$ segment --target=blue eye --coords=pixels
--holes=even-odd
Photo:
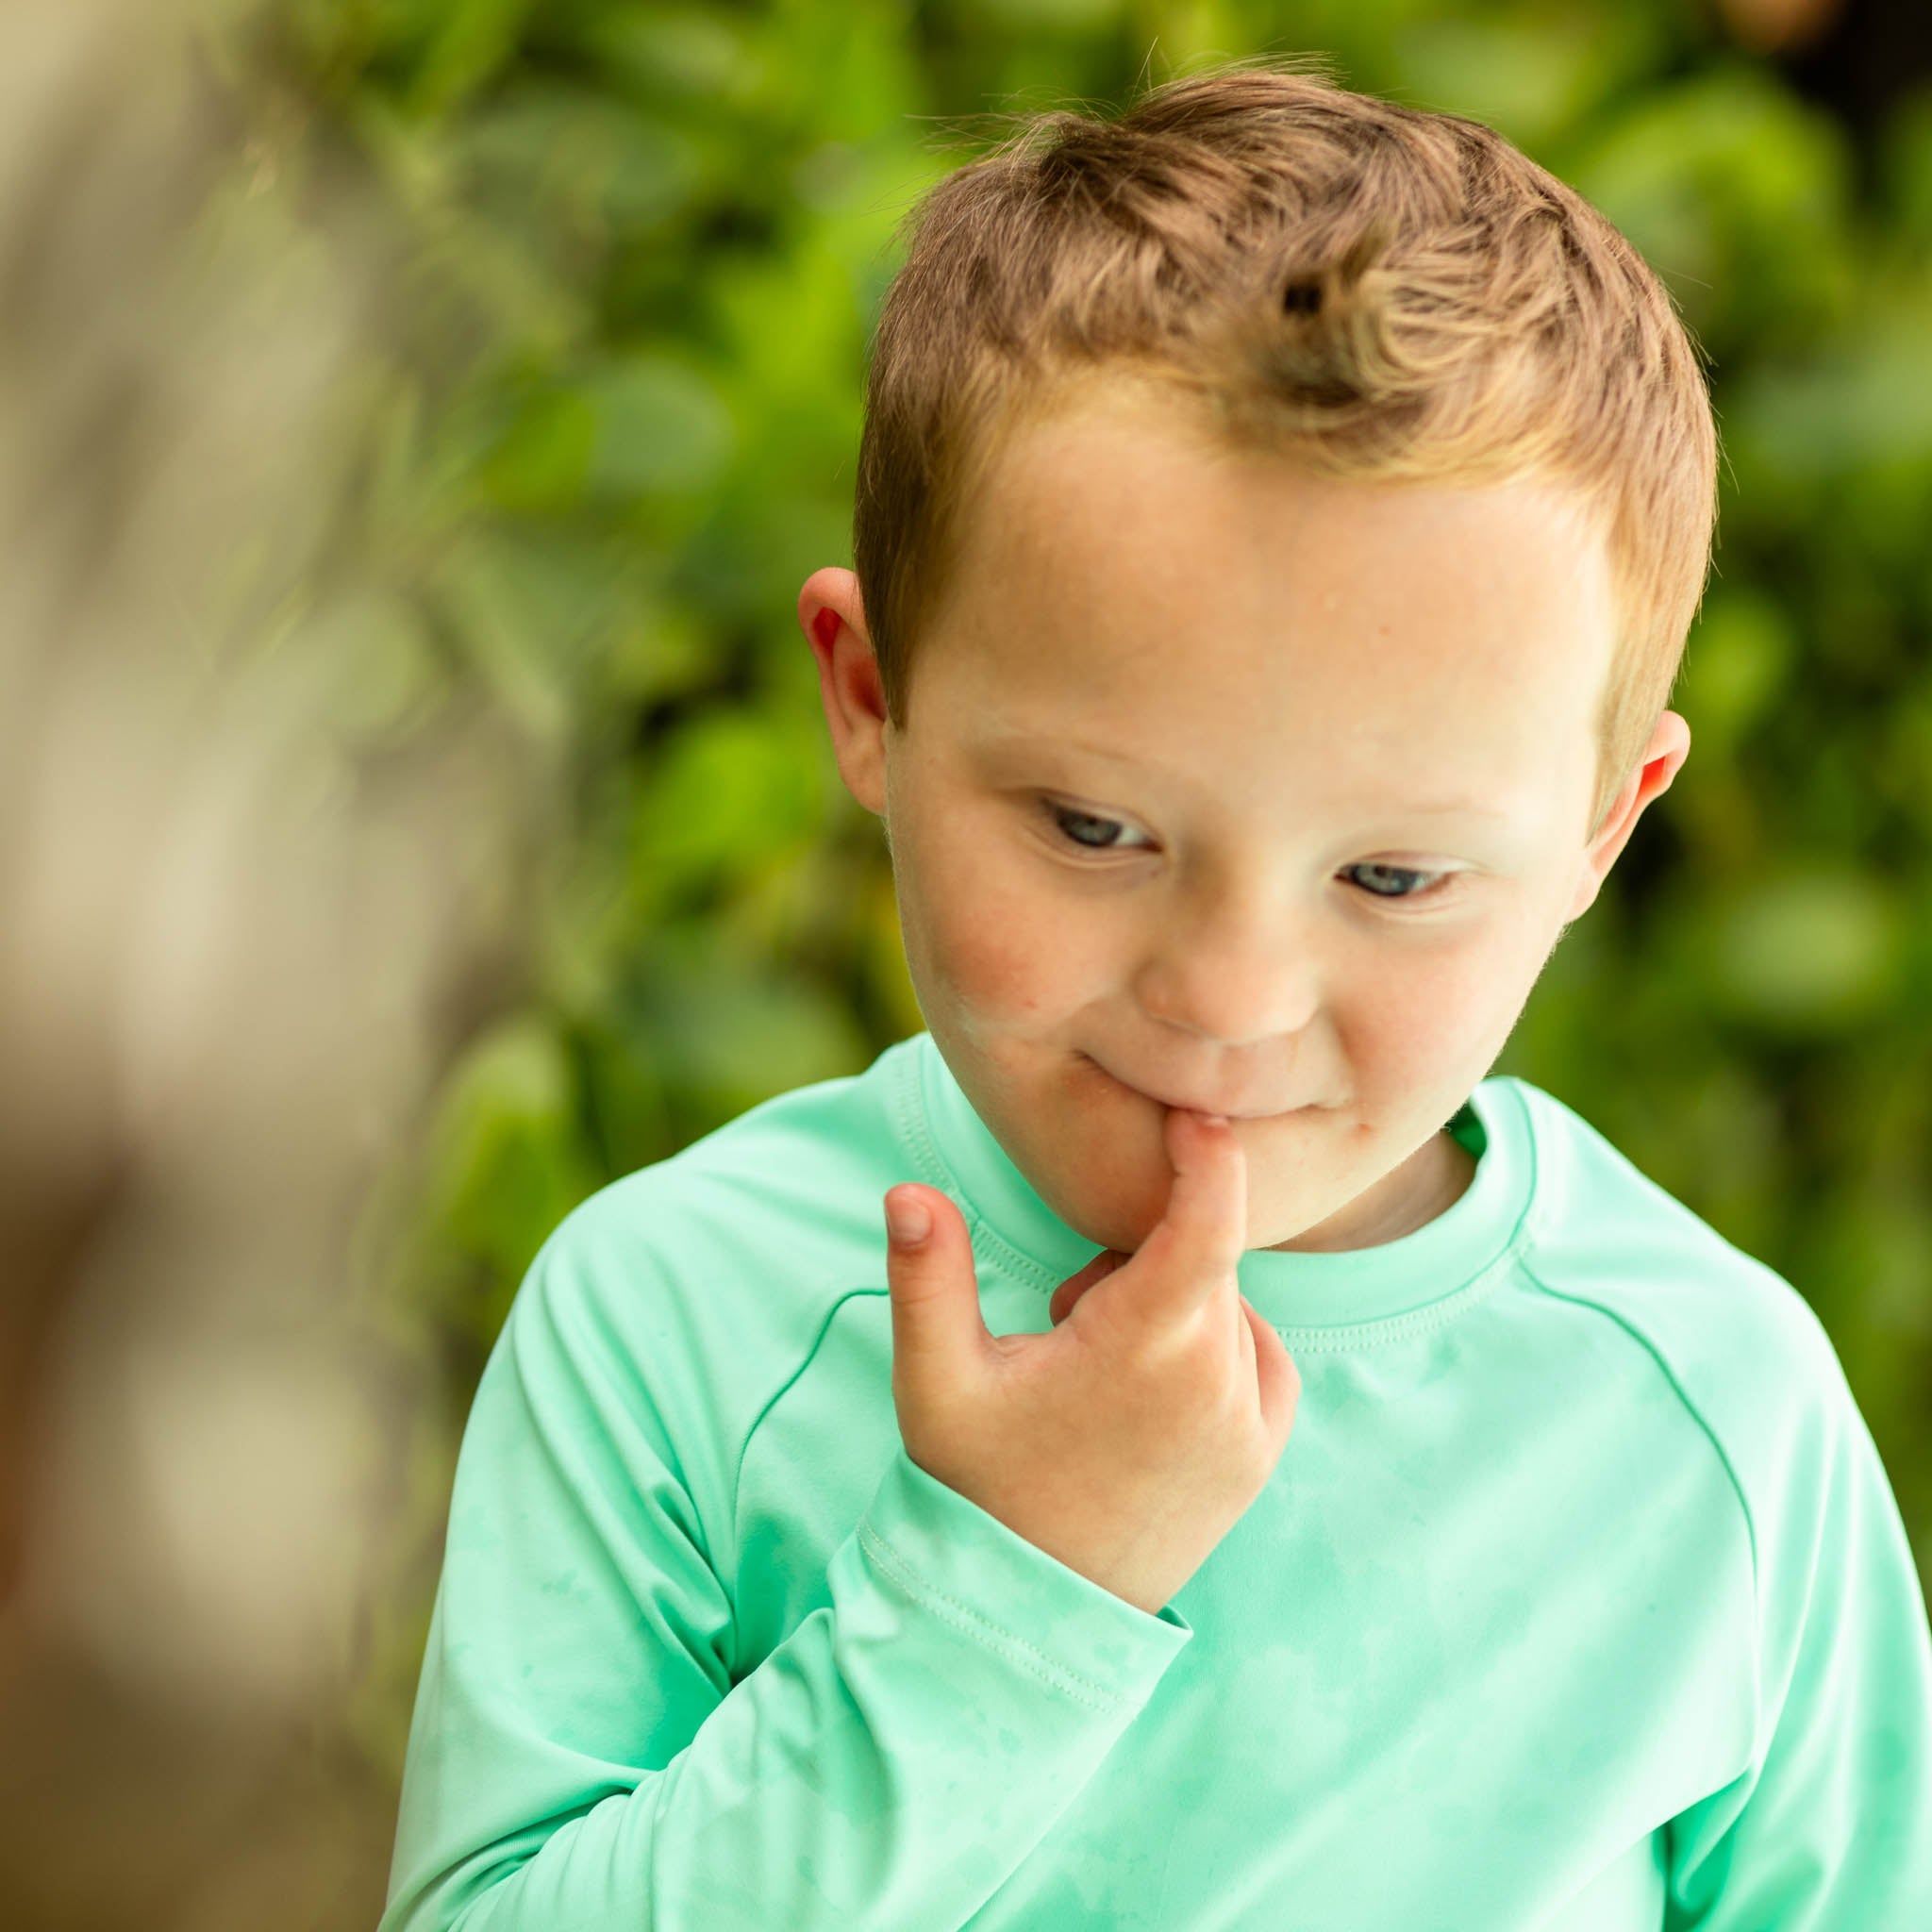
[[[1104,851],[1124,849],[1108,840],[1093,842],[1075,836],[1068,830],[1069,824],[1084,826],[1107,828],[1120,833],[1130,829],[1119,822],[1043,802],[1044,810],[1067,842],[1086,851]]]
[[[1366,874],[1379,883],[1354,881],[1367,897],[1381,900],[1406,900],[1433,896],[1455,877],[1454,874],[1365,862],[1345,869],[1350,874]],[[1089,839],[1083,833],[1096,828],[1103,833],[1124,834],[1133,829],[1112,819],[1071,809],[1042,799],[1041,809],[1054,825],[1063,842],[1086,853],[1145,849],[1122,844],[1114,838]]]
[[[1377,874],[1401,880],[1427,882],[1393,891],[1384,891],[1374,886],[1363,887],[1370,896],[1380,898],[1416,898],[1433,892],[1453,874],[1371,863],[1364,863],[1347,868],[1350,873]]]

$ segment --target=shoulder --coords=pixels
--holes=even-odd
[[[673,1155],[605,1185],[572,1210],[549,1235],[519,1287],[485,1373],[540,1416],[555,1455],[576,1457],[591,1442],[614,1442],[641,1469],[652,1458],[675,1468],[713,1535],[728,1538],[742,1449],[777,1395],[817,1361],[841,1305],[856,1294],[884,1293],[882,1193],[892,1179],[891,1125],[875,1066],[866,1073],[796,1089],[753,1108]]]
[[[1566,1288],[1707,1324],[1726,1317],[1803,1354],[1829,1344],[1814,1312],[1797,1289],[1769,1265],[1741,1249],[1641,1169],[1599,1130],[1563,1101],[1530,1082],[1509,1076],[1495,1083],[1511,1091],[1525,1119],[1535,1167],[1534,1192],[1526,1219],[1527,1245],[1541,1274]]]
[[[1511,1077],[1498,1080],[1521,1106],[1534,1162],[1534,1189],[1521,1250],[1524,1268],[1544,1293],[1592,1308],[1620,1324],[1649,1354],[1716,1436],[1746,1455],[1778,1422],[1841,1408],[1851,1401],[1840,1363],[1822,1322],[1799,1289],[1765,1262],[1740,1248],[1640,1169],[1574,1108],[1534,1084]]]
[[[904,1168],[893,1099],[901,1043],[860,1073],[795,1088],[755,1106],[672,1155],[602,1186],[569,1213],[545,1241],[517,1299],[539,1298],[562,1312],[664,1326],[783,1329],[788,1306],[808,1324],[811,1309],[883,1248],[882,1194]]]

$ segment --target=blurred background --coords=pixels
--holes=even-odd
[[[1221,56],[1325,49],[1344,85],[1487,120],[1606,209],[1663,275],[1708,353],[1725,454],[1718,566],[1674,703],[1692,723],[1694,756],[1555,957],[1499,1066],[1558,1093],[1670,1191],[1797,1286],[1825,1322],[1890,1472],[1922,1569],[1932,1573],[1932,25],[1909,0],[790,0],[679,6],[558,0],[8,0],[0,29],[0,1920],[23,1932],[373,1928],[382,1906],[401,1767],[462,1424],[485,1357],[538,1243],[578,1199],[786,1088],[854,1072],[922,1024],[903,966],[883,839],[838,782],[794,603],[813,568],[846,563],[865,348],[908,203],[987,139],[978,112],[1108,103]]]

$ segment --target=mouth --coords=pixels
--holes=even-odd
[[[1210,1106],[1195,1102],[1170,1098],[1161,1093],[1136,1087],[1121,1079],[1086,1055],[1080,1056],[1110,1081],[1124,1091],[1170,1109],[1178,1108],[1221,1115],[1231,1121],[1283,1118],[1308,1110],[1306,1107],[1276,1109],[1241,1108]]]

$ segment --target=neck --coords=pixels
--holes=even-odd
[[[1434,1220],[1458,1200],[1475,1176],[1476,1158],[1443,1129],[1363,1195],[1318,1226],[1273,1247],[1275,1252],[1341,1252],[1381,1245],[1404,1237]]]

